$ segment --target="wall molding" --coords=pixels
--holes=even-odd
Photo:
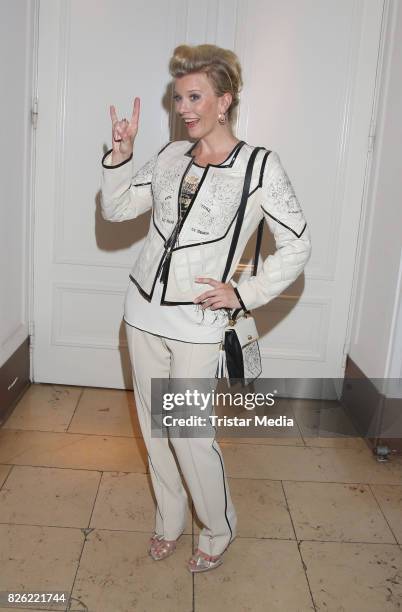
[[[64,319],[62,315],[63,297],[67,294],[79,294],[93,297],[94,295],[107,296],[115,295],[123,298],[128,287],[119,285],[102,284],[74,283],[61,282],[53,284],[52,299],[52,306],[51,310],[52,314],[50,342],[52,346],[62,346],[116,350],[127,347],[126,340],[121,341],[118,337],[116,342],[105,339],[101,339],[91,336],[85,336],[80,335],[80,339],[64,334],[61,326]]]

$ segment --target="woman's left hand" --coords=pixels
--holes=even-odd
[[[232,308],[230,309],[242,308],[235,293],[232,285],[228,283],[223,283],[211,278],[199,277],[194,280],[195,282],[203,284],[207,284],[212,285],[213,289],[206,291],[195,298],[193,303],[200,303],[202,309],[210,308],[212,310],[216,310],[220,308]]]

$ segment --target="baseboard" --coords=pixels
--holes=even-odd
[[[30,365],[29,336],[25,341],[21,344],[6,362],[0,368],[0,426],[5,422],[11,413],[14,407],[27,389],[31,384],[29,379]]]
[[[342,392],[341,402],[360,435],[365,438],[376,453],[380,447],[398,454],[402,454],[402,398],[388,398],[381,393],[370,378],[366,376],[354,361],[348,355]]]

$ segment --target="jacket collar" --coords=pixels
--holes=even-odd
[[[240,140],[233,148],[228,155],[224,161],[220,164],[212,164],[208,163],[204,168],[214,167],[217,168],[229,168],[233,167],[233,165],[241,149],[247,142]],[[183,154],[188,157],[193,157],[192,152],[197,144],[198,144],[199,140],[192,144],[190,148]],[[194,164],[198,165],[195,161]],[[225,163],[229,160],[229,163]]]

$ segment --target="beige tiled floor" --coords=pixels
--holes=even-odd
[[[225,555],[225,564],[212,572],[191,577],[184,564],[196,545],[200,526],[189,505],[187,526],[174,555],[162,562],[154,562],[147,553],[148,541],[153,529],[154,505],[145,447],[142,440],[131,391],[35,384],[30,387],[0,432],[0,591],[72,591],[73,599],[71,610],[98,612],[259,612],[303,612],[309,610],[355,612],[389,612],[402,609],[402,459],[394,456],[389,463],[379,464],[361,438],[314,436],[314,409],[308,428],[299,422],[294,436],[248,438],[220,437],[231,493],[238,515],[238,536]],[[297,403],[294,414],[308,413],[307,403]],[[67,607],[41,606],[32,604],[31,610],[48,609],[63,610]],[[329,430],[336,414],[327,412]],[[12,610],[2,603],[0,611]]]

